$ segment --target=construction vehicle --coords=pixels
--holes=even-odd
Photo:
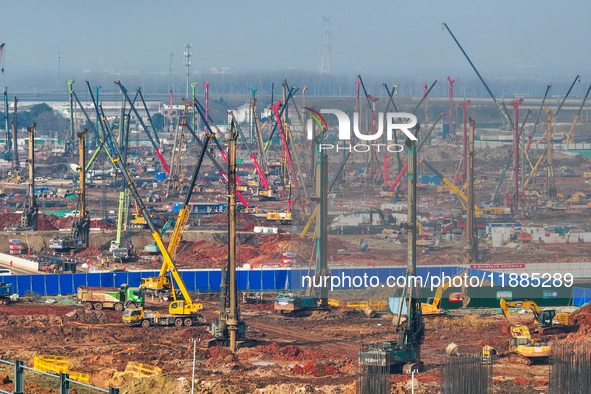
[[[176,299],[176,292],[172,292],[174,301],[169,306],[169,314],[176,318],[185,319],[180,321],[188,323],[203,317],[197,312],[203,308],[202,303],[194,303],[174,263],[164,245],[160,233],[156,228],[131,176],[124,162],[121,158],[120,150],[117,144],[113,144],[113,139],[111,135],[111,131],[101,123],[103,134],[108,140],[103,146],[112,164],[120,171],[129,190],[135,201],[139,211],[143,216],[159,249],[165,263],[182,295],[182,301]],[[139,309],[131,309],[131,311],[136,311]]]
[[[161,235],[163,235],[171,228],[175,229],[175,224],[174,219],[171,218],[167,220],[162,228],[161,233]]]
[[[85,167],[86,160],[85,151],[85,137],[88,129],[84,129],[83,131],[77,134],[79,141],[79,152],[80,162],[79,166],[80,190],[77,213],[71,227],[70,234],[63,237],[52,238],[49,242],[49,247],[58,250],[69,250],[77,248],[84,248],[88,247],[90,231],[90,219],[86,204]]]
[[[125,222],[126,230],[127,228],[127,209],[129,205],[129,195],[126,190],[122,190],[119,194],[119,205],[117,223],[117,232],[116,239],[111,241],[109,250],[114,258],[118,258],[122,260],[126,260],[130,258],[131,251],[127,248],[121,247],[121,240],[122,230]]]
[[[12,153],[12,158],[11,171],[9,171],[9,182],[19,184],[24,182],[24,178],[20,172],[20,163],[18,153],[18,113],[17,106],[18,100],[15,96],[14,103],[14,115],[12,121],[12,140],[13,144]],[[6,101],[6,113],[8,113],[8,107]]]
[[[255,341],[246,339],[246,325],[240,316],[240,312],[238,306],[238,299],[236,269],[236,201],[237,194],[236,185],[237,181],[236,172],[236,141],[239,135],[234,131],[235,123],[236,122],[232,121],[229,139],[228,154],[228,173],[229,177],[228,186],[228,260],[226,268],[222,272],[222,278],[220,296],[220,313],[218,318],[213,320],[211,327],[211,332],[214,338],[207,346],[229,346],[231,351],[235,351],[240,347],[251,346],[255,344]]]
[[[582,192],[577,192],[573,194],[568,196],[568,197],[566,200],[567,203],[581,203],[584,202],[580,200],[587,198],[587,194]]]
[[[536,361],[546,361],[550,355],[551,347],[547,344],[542,342],[540,343],[533,343],[529,329],[525,325],[510,326],[510,328],[512,337],[509,342],[509,350],[514,353],[509,358],[510,361],[530,365]]]
[[[278,199],[278,195],[274,190],[270,189],[266,190],[259,190],[258,194],[262,201],[275,201]]]
[[[147,328],[151,326],[174,326],[179,327],[186,326],[188,327],[206,323],[205,319],[200,315],[195,314],[183,317],[183,315],[173,314],[163,314],[158,311],[145,310],[144,308],[131,308],[125,310],[122,318],[123,322],[129,326],[142,326],[143,328]],[[182,301],[173,301],[170,306],[171,309],[180,310],[186,307]]]
[[[145,300],[143,289],[130,288],[126,283],[119,288],[93,287],[86,287],[82,286],[77,288],[77,302],[84,304],[85,309],[89,310],[93,309],[100,310],[104,308],[111,308],[117,311],[122,311],[126,308],[136,308],[143,305]]]
[[[460,198],[460,202],[465,211],[467,209],[468,198],[464,193],[464,192],[459,189],[448,179],[438,170],[434,167],[427,160],[423,159],[418,163],[423,163],[440,178],[442,182],[446,184],[448,188]],[[474,207],[474,216],[479,217],[485,214],[476,204]]]
[[[529,300],[519,301],[507,301],[504,299],[500,299],[500,305],[501,309],[506,319],[510,322],[510,312],[509,308],[527,308],[531,309],[534,315],[534,323],[536,326],[536,332],[540,332],[542,334],[549,334],[567,331],[569,327],[569,314],[561,311],[560,313],[553,309],[546,309],[542,310],[535,302]]]
[[[298,311],[311,310],[318,306],[318,297],[303,297],[293,294],[289,293],[287,294],[279,294],[275,300],[274,307],[275,312],[276,312],[290,316],[297,315]]]
[[[266,216],[267,221],[274,222],[278,222],[281,224],[286,224],[284,225],[291,224],[292,222],[292,216],[291,212],[267,212],[267,218]]]
[[[567,210],[568,206],[567,201],[563,198],[557,196],[557,197],[552,198],[546,203],[546,207],[552,210]]]
[[[130,222],[131,229],[132,228],[139,229],[143,229],[147,228],[147,224],[146,221],[142,215],[137,211],[137,206],[136,208],[136,212],[131,214],[133,218]]]
[[[421,370],[423,364],[421,360],[421,344],[424,338],[425,327],[421,310],[420,291],[419,287],[414,287],[412,281],[407,281],[407,285],[398,295],[398,313],[395,317],[396,335],[393,339],[382,342],[365,345],[358,353],[359,363],[363,369],[369,373],[374,370],[380,373],[384,371],[391,373],[398,372],[401,368],[404,373],[410,374]],[[416,143],[407,139],[408,160],[407,173],[408,178],[407,185],[408,215],[406,228],[407,232],[407,264],[406,277],[416,276],[417,227],[414,225],[417,221],[417,170]],[[406,319],[402,320],[402,310],[406,304]],[[371,387],[362,388],[362,392],[371,392]]]
[[[18,294],[14,294],[13,289],[13,284],[8,282],[4,283],[3,281],[1,284],[0,282],[0,305],[6,305],[10,302],[12,301],[16,301],[18,298]]]
[[[158,253],[159,251],[158,245],[157,245],[156,241],[152,240],[151,242],[144,246],[144,251],[148,253]]]
[[[120,245],[116,240],[112,240],[110,246],[109,251],[115,259],[126,260],[130,258],[131,256],[130,251],[128,248],[122,247]]]
[[[421,303],[421,313],[424,315],[436,315],[443,314],[444,310],[439,308],[440,303],[443,291],[447,290],[450,286],[452,284],[453,278],[462,276],[467,274],[469,270],[465,269],[463,271],[443,282],[437,289],[433,297],[429,297],[427,300],[427,303]]]
[[[208,145],[214,134],[207,134],[197,163],[194,170],[183,202],[180,208],[174,230],[169,243],[167,251],[168,255],[174,259],[184,231],[192,209],[190,202],[201,166],[205,155],[208,149]],[[166,273],[169,268],[168,264],[165,260],[157,277],[142,278],[140,287],[146,290],[147,294],[152,294],[158,296],[162,296],[170,293],[173,289],[173,283],[170,278]],[[154,250],[154,243],[143,248],[145,251]],[[168,222],[169,226],[165,225],[162,234],[175,222]]]
[[[29,230],[36,231],[37,229],[38,208],[36,195],[39,188],[35,188],[34,163],[34,133],[36,126],[35,122],[27,128],[28,132],[28,143],[29,147],[28,158],[28,196],[26,205],[21,214],[21,222],[16,226],[4,228],[5,231],[25,231]]]

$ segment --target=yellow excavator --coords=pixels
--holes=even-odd
[[[547,343],[533,343],[529,329],[524,325],[518,325],[516,326],[511,326],[511,333],[512,337],[509,343],[509,350],[515,353],[509,357],[509,361],[530,365],[536,361],[543,361],[547,360],[550,354],[551,348]]]
[[[423,315],[437,315],[444,314],[444,310],[439,308],[440,303],[443,291],[448,289],[452,283],[452,279],[458,276],[462,276],[469,271],[465,268],[464,270],[448,280],[443,282],[437,289],[433,297],[428,298],[427,303],[421,303],[421,311]]]
[[[569,328],[569,314],[564,312],[559,313],[552,309],[546,309],[542,310],[535,302],[529,300],[519,301],[506,301],[505,299],[501,299],[500,304],[501,309],[507,320],[509,321],[510,312],[509,308],[527,308],[531,309],[534,315],[534,323],[536,326],[536,332],[540,332],[542,334],[551,334],[561,332],[563,332]]]
[[[550,354],[551,348],[547,343],[534,343],[529,330],[527,326],[523,325],[510,325],[510,329],[512,337],[509,342],[509,350],[514,353],[509,357],[510,361],[530,365],[537,360],[547,360]],[[536,317],[539,316],[539,307],[534,303],[530,301],[508,301],[501,299],[500,303],[501,309],[506,319],[511,324],[509,311],[509,307],[517,307],[532,308]]]

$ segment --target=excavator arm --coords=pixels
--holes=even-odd
[[[500,304],[501,309],[507,320],[510,322],[509,318],[510,314],[509,308],[527,308],[531,309],[534,315],[535,323],[537,325],[541,310],[535,302],[527,300],[525,301],[506,301],[505,299],[501,299]]]

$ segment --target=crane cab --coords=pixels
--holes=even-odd
[[[190,304],[184,301],[173,301],[169,306],[169,313],[175,315],[188,315],[196,313],[202,309],[203,309],[202,303]]]

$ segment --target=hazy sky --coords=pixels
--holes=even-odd
[[[17,0],[4,1],[0,15],[0,42],[6,42],[4,64],[7,75],[41,71],[58,73],[57,53],[61,52],[61,70],[65,80],[71,72],[133,71],[168,74],[169,60],[168,51],[174,51],[175,72],[184,73],[182,56],[185,42],[193,43],[192,71],[205,71],[212,67],[226,67],[233,72],[256,70],[283,70],[288,68],[317,72],[320,63],[323,16],[331,16],[332,48],[331,60],[333,73],[349,75],[364,74],[419,76],[474,75],[469,65],[447,32],[442,30],[441,21],[447,23],[484,76],[572,76],[578,73],[588,77],[591,72],[591,4],[590,0],[452,1],[421,0],[413,1],[156,1],[113,1]]]

